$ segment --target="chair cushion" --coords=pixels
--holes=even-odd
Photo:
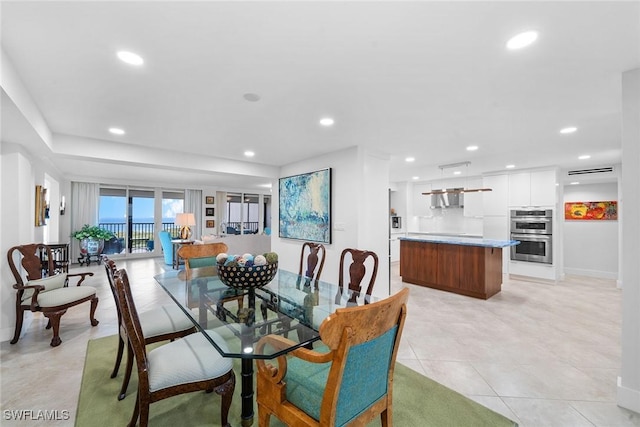
[[[139,313],[139,318],[144,337],[148,338],[169,333],[181,331],[191,328],[195,325],[176,304],[165,305]]]
[[[206,339],[202,333],[195,333],[188,336],[161,346],[148,353],[150,390],[155,391],[181,384],[186,384],[219,377],[230,371],[233,366],[232,359],[222,357],[212,344]],[[214,331],[206,331],[222,349],[227,349],[225,341]]]
[[[348,352],[346,364],[338,399],[336,414],[336,426],[342,426],[347,424],[387,393],[388,377],[392,350],[398,326],[394,327],[382,335],[370,341],[351,347]],[[287,366],[287,372],[284,379],[287,385],[286,392],[287,400],[315,419],[319,421],[321,405],[330,368],[332,363],[315,364],[296,358],[289,358]]]
[[[217,262],[216,257],[201,257],[199,258],[189,258],[188,260],[190,269],[191,268],[197,268],[217,265]]]
[[[51,276],[40,279],[28,281],[25,285],[40,285],[45,287],[44,292],[64,287],[67,279],[67,274],[59,274]],[[30,299],[35,291],[32,289],[28,289],[24,291],[22,299],[23,303],[26,299]]]
[[[319,422],[320,414],[320,408],[329,372],[331,366],[331,362],[323,363],[311,363],[295,357],[288,359],[287,370],[284,380],[287,384],[286,389],[286,396],[287,400]]]
[[[72,287],[65,287],[45,292],[39,294],[37,299],[38,305],[43,308],[53,307],[70,304],[74,302],[96,294],[96,289],[89,286],[74,286]]]

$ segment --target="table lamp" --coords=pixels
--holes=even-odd
[[[191,234],[190,226],[194,226],[196,224],[195,217],[193,213],[178,213],[176,215],[175,224],[180,226],[180,238],[183,240],[187,240],[190,238]]]

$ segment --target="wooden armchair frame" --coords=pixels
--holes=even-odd
[[[15,246],[8,250],[7,256],[10,269],[16,281],[13,287],[16,291],[16,323],[14,336],[10,343],[15,344],[19,341],[25,311],[42,312],[44,316],[48,318],[46,329],[53,328],[53,335],[50,345],[54,347],[60,345],[62,341],[59,335],[60,317],[71,307],[89,301],[91,302],[90,313],[90,324],[95,327],[99,322],[94,317],[98,302],[95,288],[85,286],[83,296],[68,303],[44,307],[39,304],[39,299],[46,291],[44,286],[27,284],[33,281],[47,277],[55,271],[54,258],[50,249],[47,245],[40,243],[31,244]],[[76,286],[80,286],[87,276],[93,276],[93,272],[75,273],[76,274],[60,273],[66,275],[64,288],[69,288],[69,278],[79,278]],[[22,258],[19,263],[26,274],[27,281],[26,284],[14,258],[16,252],[20,252]],[[47,254],[47,262],[43,266],[39,253],[44,250]],[[31,297],[23,301],[25,291],[33,290]]]
[[[339,309],[325,320],[320,327],[321,341],[328,346],[329,352],[323,353],[304,348],[295,349],[289,355],[277,357],[275,365],[266,360],[256,360],[257,368],[257,399],[260,427],[267,427],[272,414],[288,425],[297,426],[313,426],[334,427],[338,416],[338,407],[341,390],[345,385],[344,377],[349,360],[350,350],[361,344],[370,342],[390,333],[394,333],[386,380],[386,391],[382,396],[371,402],[354,418],[349,421],[348,425],[363,426],[379,415],[383,426],[392,426],[392,391],[394,366],[406,316],[406,306],[409,290],[405,289],[384,300],[366,305]],[[297,358],[315,364],[331,362],[320,406],[319,419],[315,419],[287,399],[287,385],[288,362],[289,358]],[[285,349],[289,344],[287,339],[279,336],[271,335],[265,337],[258,343],[257,351],[261,351],[267,345],[277,349]],[[369,373],[364,370],[357,377],[367,378]],[[349,399],[349,395],[341,397]]]

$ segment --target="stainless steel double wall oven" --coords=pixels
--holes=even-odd
[[[552,264],[552,234],[553,212],[549,209],[528,209],[526,210],[511,210],[510,227],[511,235],[511,239],[520,241],[520,244],[511,247],[511,259],[513,260]]]

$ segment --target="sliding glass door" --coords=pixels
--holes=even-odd
[[[161,229],[169,231],[173,236],[177,236],[178,230],[174,223],[176,213],[182,212],[184,204],[184,193],[179,191],[160,191],[155,189],[102,187],[100,191],[99,212],[99,225],[113,232],[116,237],[105,244],[104,254],[147,254],[155,251],[156,232]],[[158,203],[156,203],[156,194],[159,194]]]

